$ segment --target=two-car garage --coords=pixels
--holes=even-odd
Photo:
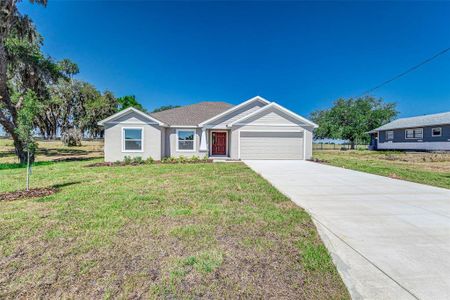
[[[240,131],[239,136],[239,155],[241,159],[304,159],[304,144],[303,131]]]

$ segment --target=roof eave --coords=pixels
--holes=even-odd
[[[199,127],[202,127],[210,122],[211,122],[236,110],[245,105],[254,101],[258,101],[262,102],[266,104],[270,104],[270,101],[267,100],[260,96],[256,96],[254,97],[249,99],[237,105],[232,107],[225,111],[213,117],[198,124]]]

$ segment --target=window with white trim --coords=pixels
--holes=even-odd
[[[393,140],[394,138],[394,131],[386,131],[386,140]]]
[[[134,152],[138,152],[143,151],[143,129],[141,128],[123,128],[123,150],[125,151]]]
[[[421,128],[416,128],[414,129],[406,129],[405,132],[405,138],[408,139],[419,139],[423,138],[423,129]]]
[[[436,128],[432,128],[432,137],[440,137],[442,134],[442,128],[440,127]]]
[[[177,150],[180,151],[194,151],[195,149],[195,130],[177,130]]]

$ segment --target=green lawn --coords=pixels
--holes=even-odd
[[[41,162],[46,161],[70,159],[72,158],[83,159],[97,158],[103,156],[103,141],[82,141],[82,145],[78,147],[67,147],[59,140],[53,140],[49,141],[43,140],[37,140],[38,148],[36,155],[36,161]],[[18,161],[17,157],[14,152],[13,140],[6,138],[0,138],[0,164],[11,163],[17,163]]]
[[[60,190],[57,194],[38,199],[27,199],[0,203],[0,298],[222,298],[347,299],[349,296],[308,214],[294,204],[242,163],[167,165],[151,165],[86,168],[90,162],[62,162],[38,165],[34,168],[31,183],[32,187],[58,186]],[[0,193],[24,188],[25,168],[0,169]]]
[[[450,153],[415,153],[388,151],[363,151],[314,151],[314,159],[317,159],[325,163],[340,167],[401,179],[450,189]]]

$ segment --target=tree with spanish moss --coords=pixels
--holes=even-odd
[[[20,13],[17,8],[17,0],[0,0],[0,124],[4,129],[12,138],[14,143],[15,151],[21,163],[27,162],[26,142],[16,131],[19,125],[19,118],[20,112],[24,107],[24,97],[29,90],[33,91],[34,95],[39,101],[49,97],[48,86],[65,75],[62,67],[52,59],[41,52],[41,47],[44,40],[37,31],[29,17]],[[46,6],[47,0],[32,0],[30,2]],[[31,155],[33,160],[34,151]],[[11,95],[20,95],[14,97]]]

